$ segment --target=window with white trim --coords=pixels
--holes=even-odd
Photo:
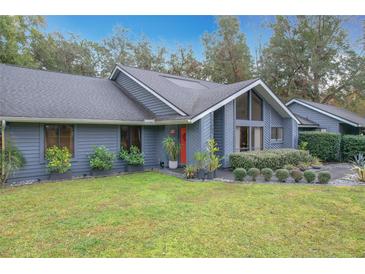
[[[283,128],[281,127],[272,127],[271,130],[271,140],[274,141],[282,141],[283,139]]]

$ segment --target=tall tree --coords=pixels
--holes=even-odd
[[[15,64],[20,65],[35,66],[33,57],[31,51],[30,44],[34,36],[38,35],[40,32],[40,28],[44,26],[44,18],[40,16],[0,16],[0,62],[3,63]]]
[[[202,63],[197,60],[194,55],[192,48],[190,46],[188,49],[179,47],[175,53],[171,54],[170,58],[168,62],[168,72],[172,74],[200,79],[203,77],[203,70]]]
[[[144,35],[139,41],[132,45],[133,51],[133,61],[135,66],[139,68],[158,71],[163,72],[165,71],[166,61],[165,62],[166,49],[163,47],[158,47],[154,50],[150,42]]]
[[[347,35],[342,26],[344,18],[336,16],[306,16],[288,17],[278,16],[275,23],[270,24],[273,34],[268,45],[262,52],[260,57],[258,69],[260,76],[272,86],[285,100],[297,96],[315,101],[323,102],[327,102],[336,96],[342,96],[352,89],[356,78],[361,68],[358,57],[358,54],[351,49],[347,40]]]
[[[249,79],[252,75],[252,60],[250,52],[246,42],[246,37],[240,30],[240,25],[238,17],[228,16],[222,16],[217,18],[218,30],[212,33],[205,33],[202,40],[205,52],[204,70],[207,78],[217,82],[226,83],[231,83]]]

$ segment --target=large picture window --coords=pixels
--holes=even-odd
[[[140,150],[141,152],[141,127],[137,126],[122,126],[121,129],[121,147],[125,149],[129,149],[132,145],[138,147]]]
[[[263,103],[262,99],[253,92],[251,92],[252,100],[252,120],[258,121],[262,121],[263,119]]]
[[[246,93],[240,96],[236,99],[236,119],[245,120],[249,120],[249,105],[248,92],[246,92]]]
[[[45,151],[52,146],[65,147],[70,151],[73,156],[74,152],[74,127],[71,125],[45,125],[44,131],[45,135]]]
[[[284,140],[283,139],[283,128],[281,127],[272,127],[271,130],[271,140],[280,141]]]
[[[252,127],[251,144],[251,149],[254,150],[262,150],[263,148],[263,128],[261,127]]]

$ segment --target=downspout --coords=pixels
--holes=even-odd
[[[1,172],[2,176],[5,172],[5,130],[6,122],[7,121],[3,120],[1,122],[1,145],[2,143],[1,150],[1,157],[2,161]]]

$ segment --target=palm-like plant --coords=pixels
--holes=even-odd
[[[164,139],[162,143],[165,150],[168,155],[170,161],[177,161],[180,150],[180,146],[175,140],[173,137],[169,136]]]

